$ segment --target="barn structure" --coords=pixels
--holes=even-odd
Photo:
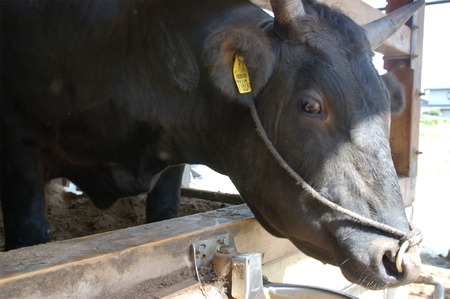
[[[239,252],[261,253],[262,273],[272,282],[316,285],[342,291],[359,297],[384,298],[407,298],[407,290],[403,289],[374,292],[370,292],[345,280],[337,268],[324,265],[306,256],[287,240],[274,238],[259,225],[246,205],[241,204],[222,209],[106,233],[0,253],[0,298],[74,297],[79,298],[137,298],[152,297],[161,298],[179,295],[203,297],[208,290],[204,285],[205,273],[195,274],[195,264],[201,263],[212,255],[219,245],[229,245],[233,243]],[[406,110],[400,115],[392,117],[391,132],[392,153],[403,195],[404,203],[408,216],[412,215],[416,181],[421,70],[424,9],[420,9],[409,22],[376,51],[384,54],[385,68],[394,72],[403,85],[406,96]],[[359,0],[319,0],[331,6],[338,7],[359,24],[365,24],[382,16],[382,12]],[[389,0],[385,12],[391,12],[413,0]],[[259,6],[270,10],[269,0],[252,0]]]

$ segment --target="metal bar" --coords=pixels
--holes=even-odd
[[[84,298],[107,297],[149,280],[158,278],[187,268],[193,270],[191,243],[207,239],[211,239],[218,235],[227,234],[234,236],[236,247],[243,252],[260,252],[263,256],[263,264],[297,251],[289,240],[274,238],[259,225],[246,204],[232,207],[125,229],[61,242],[56,242],[0,253],[0,298],[14,298],[71,297]],[[149,292],[158,290],[157,286]]]
[[[414,283],[433,285],[435,289],[433,297],[435,299],[444,299],[444,285],[443,281],[439,278],[435,276],[431,275],[421,275],[417,281]]]
[[[416,55],[406,55],[404,56],[384,56],[383,59],[386,60],[398,60],[402,59],[400,60],[407,59],[413,59],[419,57]]]
[[[436,0],[434,1],[426,2],[425,5],[430,5],[441,4],[450,3],[450,0]],[[381,11],[385,11],[387,7],[385,6],[386,7],[376,8]]]

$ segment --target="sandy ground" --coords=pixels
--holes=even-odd
[[[64,188],[58,184],[50,183],[45,186],[46,213],[51,226],[52,236],[52,241],[62,240],[84,236],[138,225],[145,224],[145,206],[146,194],[142,194],[134,197],[123,198],[117,201],[110,209],[104,210],[100,210],[93,205],[87,196],[83,194],[79,195],[69,192],[65,192]],[[180,203],[179,216],[183,216],[221,208],[229,206],[229,204],[214,202],[193,198],[182,198]],[[4,251],[4,234],[2,214],[0,205],[0,251]]]
[[[413,223],[422,231],[424,238],[422,246],[422,259],[423,265],[422,270],[422,274],[434,276],[441,280],[445,288],[445,299],[450,299],[450,255],[450,227],[449,223],[450,201],[448,193],[443,190],[450,185],[450,177],[439,175],[419,175],[417,180],[416,195],[416,200],[414,206],[414,214]],[[410,288],[410,294],[409,298],[413,299],[420,298],[433,298],[434,287],[429,285],[414,284]]]
[[[450,223],[449,219],[450,215],[450,197],[449,193],[450,183],[450,124],[435,126],[425,126],[421,124],[420,130],[421,134],[419,141],[419,150],[424,153],[419,156],[413,222],[417,228],[421,229],[424,239],[422,245],[422,259],[423,265],[422,272],[425,274],[432,274],[441,280],[445,287],[445,299],[450,299]],[[413,285],[411,288],[410,298],[432,298],[433,291],[433,287],[424,285]]]

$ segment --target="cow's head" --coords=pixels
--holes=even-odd
[[[254,101],[263,125],[273,145],[292,168],[323,196],[340,205],[359,214],[404,231],[411,230],[405,214],[397,176],[392,160],[389,142],[390,114],[390,93],[371,62],[372,50],[390,35],[365,30],[340,12],[310,1],[289,3],[273,0],[272,5],[275,15],[274,26],[257,26],[241,25],[215,33],[209,38],[206,58],[214,84],[230,98],[244,105]],[[416,279],[420,270],[420,259],[417,247],[409,248],[403,260],[403,271],[399,272],[395,266],[395,257],[399,247],[399,240],[375,229],[358,224],[354,220],[315,201],[308,192],[298,186],[271,157],[257,152],[256,147],[249,150],[248,159],[255,161],[251,170],[242,169],[238,178],[231,177],[261,224],[273,234],[288,238],[302,251],[322,261],[339,266],[349,280],[375,289],[409,283]],[[233,59],[236,53],[243,57],[249,71],[252,93],[240,95],[232,76]]]

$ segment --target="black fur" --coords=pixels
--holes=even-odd
[[[396,77],[392,73],[388,72],[382,76],[383,81],[390,95],[391,111],[392,113],[397,114],[401,114],[403,111],[405,107],[405,97],[404,90],[403,86],[399,83]]]

